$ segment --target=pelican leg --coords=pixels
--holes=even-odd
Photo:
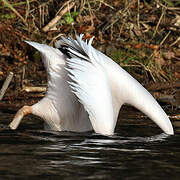
[[[30,106],[24,106],[20,109],[19,109],[12,121],[9,125],[10,128],[12,129],[16,129],[19,125],[24,116],[25,116],[32,113],[32,107]]]

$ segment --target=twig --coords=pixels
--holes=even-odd
[[[49,22],[42,30],[45,32],[49,31],[54,25],[55,27],[55,25],[62,17],[65,13],[74,7],[75,3],[73,1],[72,3],[68,4],[62,11]]]
[[[180,37],[178,37],[176,41],[171,44],[170,47],[174,46],[179,40],[180,42]]]
[[[90,13],[91,25],[92,26],[94,26],[93,15],[92,14],[91,7],[89,1],[87,1],[89,13]]]
[[[164,5],[157,0],[156,0],[157,4],[169,10],[180,10],[180,8],[178,7],[169,7]]]
[[[156,26],[155,30],[153,34],[152,39],[154,38],[157,32],[159,26],[164,15],[166,10],[166,8],[163,8],[162,11],[162,13]]]
[[[13,72],[10,72],[5,81],[0,91],[0,100],[2,100],[5,93],[11,81],[13,76]]]
[[[69,6],[69,3],[70,5],[73,0],[67,0],[69,1],[65,1],[65,2],[59,9],[56,14],[57,17],[58,13],[59,15],[61,11],[67,6]]]
[[[138,0],[137,3],[138,3],[138,7],[137,12],[138,10],[137,17],[137,21],[138,29],[140,29],[140,27],[139,18],[140,20],[139,16],[140,18],[139,12],[140,0]]]
[[[123,16],[125,19],[127,15],[126,16],[129,7],[134,3],[134,0],[133,0],[130,2],[129,3],[122,12],[121,8],[120,10],[119,10],[115,13],[114,14],[111,19],[108,20],[107,24],[103,27],[102,32],[106,31],[108,29],[116,23],[120,18],[121,17]]]
[[[31,87],[25,86],[27,87],[23,87],[23,91],[31,93],[29,92],[46,92],[46,87]]]
[[[49,44],[51,46],[52,46],[55,40],[60,37],[64,35],[63,33],[59,33],[58,35],[53,38]]]
[[[109,4],[105,2],[103,1],[105,0],[99,0],[99,2],[112,9],[115,10],[115,8]]]
[[[178,119],[179,121],[180,117],[180,113],[179,115],[168,115],[169,118],[174,119]]]
[[[26,7],[25,20],[27,23],[27,19],[29,15],[30,8],[30,4],[29,0],[26,0]]]
[[[26,70],[25,64],[22,69],[22,75],[21,86],[24,87],[24,81]]]
[[[14,7],[16,6],[20,6],[28,3],[26,2],[28,1],[23,1],[25,2],[21,1],[16,3],[10,4]],[[29,4],[30,3],[37,1],[38,0],[29,0]],[[4,7],[4,6],[0,6],[0,9],[3,9]],[[9,6],[5,6],[5,9],[7,7]]]
[[[122,23],[119,33],[118,37],[120,38],[123,28],[124,27],[126,18],[124,18],[122,22]]]
[[[171,32],[170,30],[163,39],[160,44],[161,47],[162,45],[167,38]]]
[[[1,0],[3,1],[5,6],[6,6],[10,9],[22,20],[24,24],[28,27],[28,25],[25,19],[21,16],[19,12],[17,12],[17,10],[6,0]]]

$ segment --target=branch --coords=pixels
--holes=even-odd
[[[49,22],[42,30],[45,32],[49,31],[52,27],[54,27],[57,22],[61,19],[64,14],[74,7],[75,3],[73,2],[72,2],[66,6],[62,11]]]
[[[10,72],[5,81],[0,91],[0,100],[2,100],[5,93],[11,81],[13,76],[13,72]]]
[[[46,87],[29,87],[27,86],[23,88],[23,91],[31,93],[29,92],[46,92]]]

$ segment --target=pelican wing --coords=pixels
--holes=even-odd
[[[32,113],[41,117],[46,121],[48,129],[55,130],[63,130],[81,132],[93,130],[87,114],[82,106],[78,101],[77,97],[72,93],[67,81],[70,79],[67,75],[67,72],[65,68],[66,60],[67,56],[58,49],[44,44],[40,44],[35,42],[25,41],[29,44],[38,50],[40,53],[48,75],[48,89],[45,97],[41,101],[36,104],[32,105]]]
[[[97,58],[98,57],[95,50],[91,47],[91,40],[89,44],[81,41],[82,36],[79,40],[77,37],[77,41],[74,41],[79,48],[72,48],[68,45],[67,49],[69,54],[71,58],[66,58],[66,68],[69,73],[68,75],[72,80],[68,82],[73,93],[77,96],[79,101],[84,107],[87,112],[88,112],[90,120],[95,132],[103,134],[110,135],[114,133],[115,123],[113,119],[113,112],[112,97],[110,85],[104,68],[98,63]]]
[[[50,75],[49,73],[51,69],[56,69],[55,71],[57,71],[58,67],[57,69],[57,66],[64,65],[65,65],[65,58],[62,52],[61,52],[57,49],[52,47],[45,44],[40,44],[36,42],[30,41],[25,41],[25,42],[33,47],[38,50],[41,54],[44,65],[48,74],[49,75]],[[60,69],[59,69],[60,71],[62,70]],[[53,78],[52,76],[51,78]]]

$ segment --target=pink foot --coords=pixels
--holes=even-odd
[[[16,129],[19,125],[23,117],[27,115],[32,113],[32,109],[31,106],[24,106],[20,109],[19,109],[11,123],[10,122],[9,127],[12,129]]]

